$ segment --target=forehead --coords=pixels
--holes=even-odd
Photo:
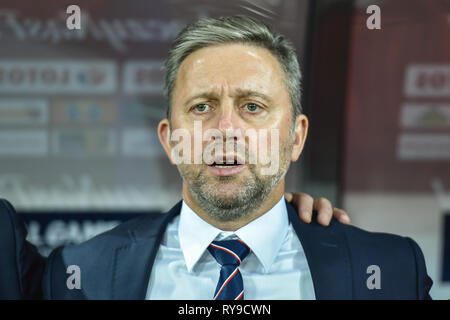
[[[278,90],[284,90],[284,73],[278,59],[267,49],[255,46],[244,44],[226,44],[203,48],[195,51],[188,56],[183,62],[178,73],[175,86],[181,94],[194,94],[199,91],[204,91],[243,90],[249,90],[258,91],[262,93],[269,94]]]

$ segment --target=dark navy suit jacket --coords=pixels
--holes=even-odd
[[[42,298],[41,283],[43,275],[45,260],[37,251],[35,247],[26,240],[27,231],[24,224],[15,211],[11,204],[5,200],[0,199],[0,299],[37,299]]]
[[[289,218],[305,251],[312,278],[317,299],[430,299],[429,292],[432,282],[427,273],[423,255],[419,247],[412,239],[389,234],[367,232],[358,228],[341,224],[334,220],[328,227],[321,226],[315,222],[308,224],[302,222],[291,205],[287,204]],[[168,223],[181,211],[181,201],[167,213],[169,214],[144,216],[126,222],[107,232],[93,238],[79,245],[58,248],[53,251],[48,260],[43,281],[44,297],[48,299],[145,299],[147,288],[155,257]],[[68,274],[67,269],[71,264],[80,267],[80,289],[69,289],[67,285]],[[366,272],[370,265],[378,265],[380,272],[381,289],[368,289],[367,280],[372,274]]]

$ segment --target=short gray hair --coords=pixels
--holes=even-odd
[[[254,18],[243,15],[236,15],[234,16],[215,18],[204,18],[186,26],[178,35],[172,44],[165,65],[166,70],[165,91],[168,101],[167,116],[170,123],[171,112],[172,96],[177,74],[182,63],[187,56],[195,51],[206,47],[231,43],[238,43],[254,45],[269,50],[278,60],[284,70],[286,86],[290,96],[294,123],[297,116],[302,113],[301,100],[301,73],[294,47],[290,41],[286,39],[280,34],[273,32],[269,26]]]

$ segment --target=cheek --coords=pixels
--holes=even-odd
[[[178,167],[179,171],[181,172],[182,176],[186,178],[189,183],[195,183],[202,173],[202,168],[200,165],[190,164],[180,164]]]
[[[291,141],[291,130],[292,124],[291,117],[290,113],[285,113],[273,121],[269,127],[267,127],[267,141],[268,145],[278,145],[282,148],[285,144],[289,144]]]

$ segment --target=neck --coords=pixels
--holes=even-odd
[[[284,178],[273,189],[262,203],[254,210],[245,215],[245,216],[235,220],[225,221],[219,221],[215,219],[201,208],[187,187],[183,181],[183,188],[182,193],[183,199],[190,208],[201,218],[208,223],[221,230],[226,231],[236,231],[269,211],[282,197],[284,193]]]

